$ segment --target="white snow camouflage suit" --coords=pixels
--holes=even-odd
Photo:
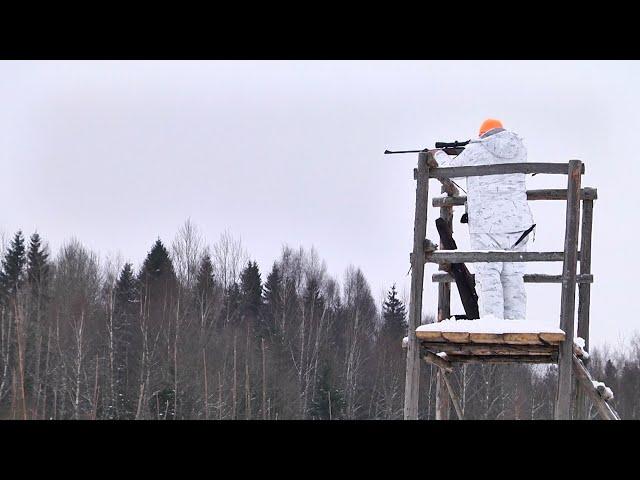
[[[467,178],[467,194],[468,220],[471,248],[475,250],[502,250],[525,251],[529,235],[514,247],[523,232],[533,226],[533,217],[526,198],[525,174],[508,174],[504,175],[493,175]],[[478,288],[480,316],[492,315],[498,318],[513,319],[526,319],[526,294],[523,278],[525,268],[523,262],[492,262],[490,263],[476,263],[476,284]],[[521,138],[514,133],[501,129],[493,129],[476,140],[472,140],[458,157],[450,157],[442,151],[436,151],[435,158],[440,167],[450,167],[507,163],[521,163],[527,161],[527,152]]]

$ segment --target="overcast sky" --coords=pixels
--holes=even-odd
[[[332,274],[340,279],[350,263],[363,269],[377,299],[394,281],[408,300],[415,190],[412,174],[416,155],[383,156],[384,149],[423,148],[441,140],[469,139],[485,117],[495,117],[525,138],[530,161],[564,162],[576,157],[587,164],[583,185],[597,187],[592,268],[596,279],[592,292],[592,344],[617,345],[639,328],[636,300],[639,259],[631,257],[637,242],[637,195],[640,155],[635,151],[640,125],[640,62],[493,61],[307,61],[25,62],[1,61],[0,66],[0,228],[8,237],[20,227],[28,236],[37,228],[54,252],[73,235],[103,256],[119,252],[138,267],[157,236],[169,245],[182,223],[190,216],[212,245],[226,228],[240,238],[265,275],[284,244],[316,248]],[[532,250],[563,250],[564,202],[530,202],[538,225]],[[556,322],[559,316],[560,285],[528,285],[529,316]],[[566,187],[566,176],[528,177],[528,188]],[[436,288],[429,282],[435,266],[427,265],[424,313],[436,312]],[[456,211],[454,232],[459,248],[468,248],[467,227],[458,223],[461,211]],[[529,264],[528,272],[561,273],[561,264]],[[436,209],[429,210],[428,237],[436,240]],[[439,185],[432,181],[431,193],[439,192]]]

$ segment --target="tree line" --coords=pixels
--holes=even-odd
[[[188,219],[168,246],[157,238],[140,267],[119,258],[103,260],[75,239],[66,242],[54,257],[38,232],[26,238],[20,230],[2,246],[0,276],[0,419],[266,419],[402,419],[403,409],[405,354],[401,344],[407,329],[405,305],[393,284],[379,306],[361,269],[349,266],[340,282],[330,275],[315,249],[284,247],[265,275],[237,239],[226,232],[209,247],[196,226]],[[466,365],[455,369],[453,379],[466,418],[491,419],[552,419],[557,369],[515,365]],[[612,387],[616,396],[614,404],[623,418],[639,418],[638,401],[640,390],[640,342],[636,337],[623,353],[591,352],[590,367],[595,377]],[[421,369],[420,418],[435,418],[435,370],[427,365]]]

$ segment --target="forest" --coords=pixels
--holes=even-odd
[[[316,250],[283,246],[271,265],[257,265],[238,238],[226,231],[210,246],[194,223],[188,219],[168,243],[156,238],[140,266],[119,258],[103,258],[73,238],[52,253],[41,234],[17,232],[2,241],[0,279],[0,419],[177,420],[280,420],[403,419],[405,360],[402,339],[406,334],[406,307],[391,279],[385,300],[375,300],[363,270],[350,266],[339,280],[331,276]],[[466,419],[552,419],[557,373],[554,366],[502,365],[466,365],[455,369],[453,379]],[[614,390],[613,405],[623,419],[640,419],[640,336],[635,336],[619,351],[592,349],[588,366],[593,376]],[[421,369],[420,419],[435,418],[435,369],[425,365]],[[428,315],[422,323],[434,321]]]

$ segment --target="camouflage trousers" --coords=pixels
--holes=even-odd
[[[489,263],[475,263],[475,275],[477,291],[479,299],[479,310],[481,317],[491,315],[498,318],[511,319],[526,319],[526,294],[523,277],[525,270],[525,262],[491,262]],[[513,247],[523,232],[514,233],[474,233],[470,234],[471,247],[475,250],[493,250],[526,251],[529,236],[525,237],[518,245]]]

